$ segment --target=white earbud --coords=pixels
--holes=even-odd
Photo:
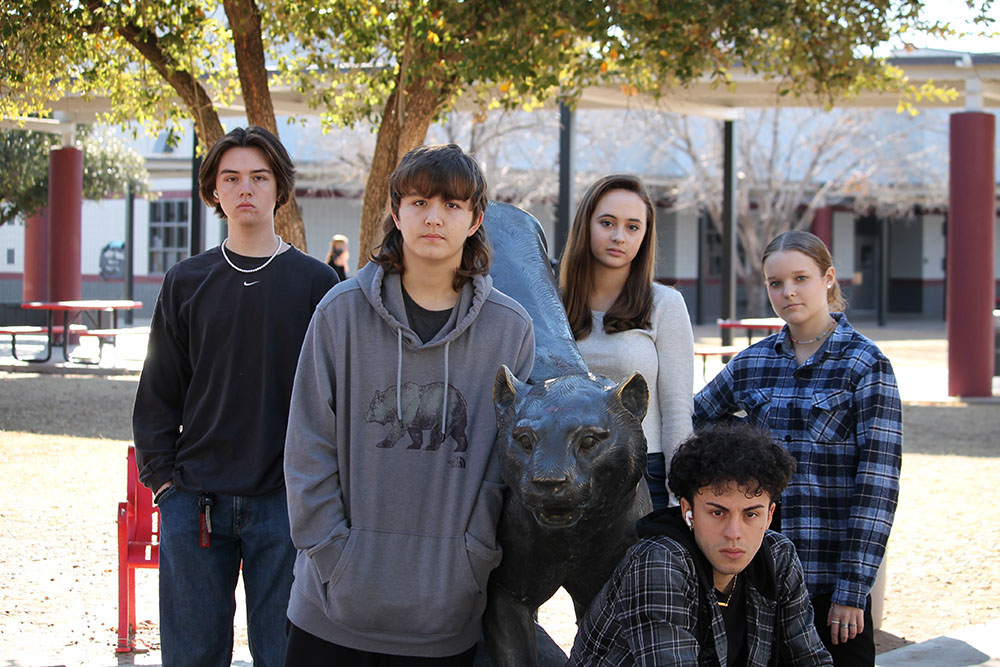
[[[213,196],[217,198],[218,198],[218,191],[216,190],[213,191]]]
[[[692,526],[693,515],[692,511],[688,510],[685,515],[685,520],[690,529]]]

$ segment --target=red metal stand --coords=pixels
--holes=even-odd
[[[139,483],[135,451],[130,445],[128,452],[127,501],[119,504],[118,513],[119,598],[118,642],[116,652],[125,653],[135,650],[136,615],[135,606],[135,568],[158,568],[159,522],[159,509],[153,505],[151,491]]]

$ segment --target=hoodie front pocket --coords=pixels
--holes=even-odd
[[[354,528],[349,542],[326,588],[326,613],[333,621],[361,631],[391,633],[395,635],[453,636],[465,628],[483,596],[471,569],[464,536],[444,537],[373,531]]]

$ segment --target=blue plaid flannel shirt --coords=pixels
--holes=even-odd
[[[781,501],[781,529],[795,544],[811,595],[832,594],[832,603],[863,609],[885,551],[897,503],[902,449],[902,416],[897,384],[889,361],[871,341],[854,330],[843,314],[834,313],[838,326],[820,349],[801,366],[797,364],[787,327],[740,352],[695,398],[695,425],[725,419],[743,409],[750,421],[768,427],[798,461],[797,470]]]

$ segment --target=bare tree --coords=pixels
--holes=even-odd
[[[738,274],[746,290],[748,315],[761,315],[769,311],[758,269],[761,252],[770,239],[787,230],[809,228],[817,208],[833,205],[850,205],[861,211],[874,207],[903,216],[916,204],[928,205],[943,200],[942,159],[932,159],[939,148],[933,117],[899,115],[892,112],[867,110],[775,109],[748,111],[738,123],[738,185],[737,202]],[[684,173],[677,185],[677,207],[697,206],[707,214],[716,230],[721,232],[722,204],[722,130],[720,122],[673,114],[646,112],[633,117],[645,121],[644,129],[654,156],[660,160],[660,173]]]

